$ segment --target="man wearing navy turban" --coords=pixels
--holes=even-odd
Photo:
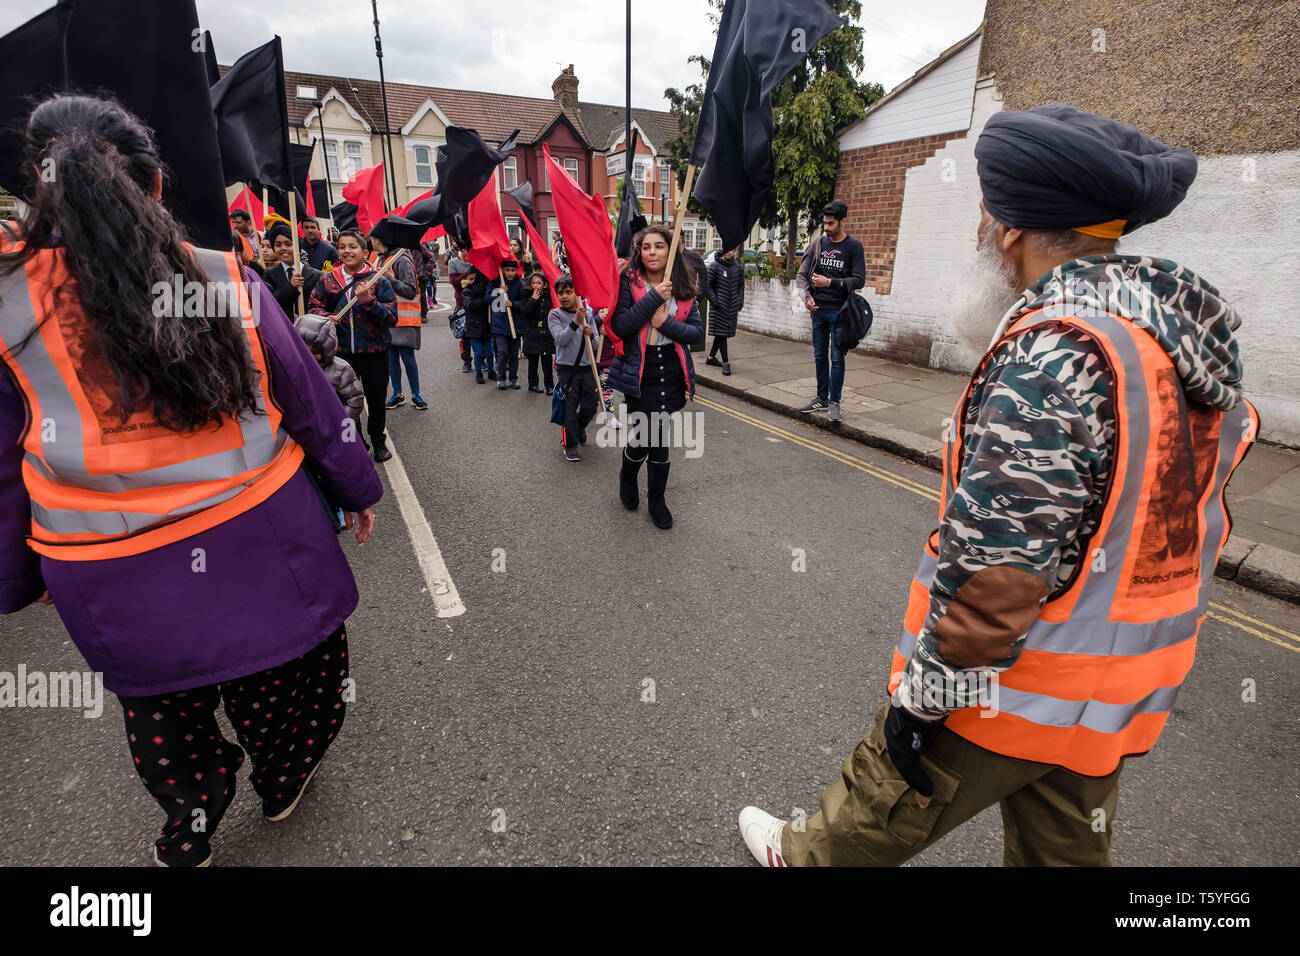
[[[1054,103],[1023,112],[999,112],[988,120],[975,145],[982,202],[974,265],[951,294],[953,327],[980,360],[945,432],[945,506],[913,584],[888,686],[890,697],[812,816],[787,823],[753,806],[741,811],[740,830],[749,850],[762,865],[898,864],[994,803],[1002,806],[1005,861],[1011,865],[1107,864],[1123,759],[1151,749],[1188,668],[1226,527],[1221,488],[1253,436],[1258,417],[1241,395],[1242,370],[1234,334],[1241,321],[1210,283],[1168,259],[1117,252],[1118,239],[1174,212],[1196,178],[1196,157],[1125,125],[1069,106]]]

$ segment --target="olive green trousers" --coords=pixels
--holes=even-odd
[[[944,728],[922,758],[923,768],[933,780],[934,792],[927,805],[897,772],[885,748],[884,725],[888,704],[877,712],[874,727],[842,765],[841,778],[821,793],[821,812],[787,824],[782,831],[782,854],[787,865],[899,865],[996,802],[1000,804],[1004,826],[1004,864],[1010,866],[1108,866],[1111,832],[1118,800],[1118,781],[1124,762],[1108,777],[1087,777],[1057,766],[1005,757],[979,747]]]

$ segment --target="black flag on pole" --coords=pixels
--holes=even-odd
[[[517,130],[496,148],[488,146],[476,130],[452,126],[446,129],[447,143],[437,151],[438,191],[443,198],[443,202],[465,207],[484,188],[496,167],[512,155],[516,144]]]
[[[167,170],[163,200],[199,246],[224,249],[230,246],[230,228],[214,120],[211,113],[203,41],[193,0],[65,0],[0,40],[0,184],[20,196],[27,193],[21,152],[22,134],[29,111],[47,95],[59,91],[111,96],[153,130],[161,161]]]
[[[205,64],[209,86],[215,85],[221,78],[214,46],[210,31],[204,30],[203,36]]]
[[[302,188],[308,180],[308,174],[314,151],[314,146],[290,143],[289,148],[291,172],[299,222],[307,217],[305,198],[302,192]],[[272,210],[289,219],[289,208],[286,190],[253,180],[249,183],[258,191],[265,185]]]
[[[623,193],[615,239],[616,252],[619,258],[625,259],[629,257],[634,236],[648,225],[635,190],[635,184],[630,177],[625,177]]]
[[[525,181],[514,187],[502,190],[504,194],[510,196],[519,206],[521,210],[536,229],[537,223],[533,202],[533,189],[530,181]]]
[[[211,107],[217,123],[221,159],[227,185],[242,181],[283,189],[291,189],[295,182],[290,154],[283,65],[279,36],[242,56],[211,89]]]
[[[771,148],[773,133],[771,91],[822,38],[847,22],[833,12],[826,0],[727,0],[721,19],[690,162],[701,168],[693,196],[708,212],[720,232],[724,249],[740,247],[757,221],[773,186],[774,164]]]

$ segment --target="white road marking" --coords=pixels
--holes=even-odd
[[[407,526],[411,541],[427,585],[428,593],[432,595],[438,618],[461,616],[466,610],[445,563],[432,531],[390,437],[388,446],[393,458],[384,464],[390,487],[397,500],[403,519]]]

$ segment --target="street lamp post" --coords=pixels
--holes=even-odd
[[[296,88],[296,98],[301,101],[310,102],[316,107],[319,127],[317,139],[320,141],[322,150],[322,162],[324,170],[328,197],[331,209],[333,205],[331,177],[325,147],[323,120],[323,102],[319,99],[317,87],[300,85]],[[304,187],[310,189],[310,181]]]

